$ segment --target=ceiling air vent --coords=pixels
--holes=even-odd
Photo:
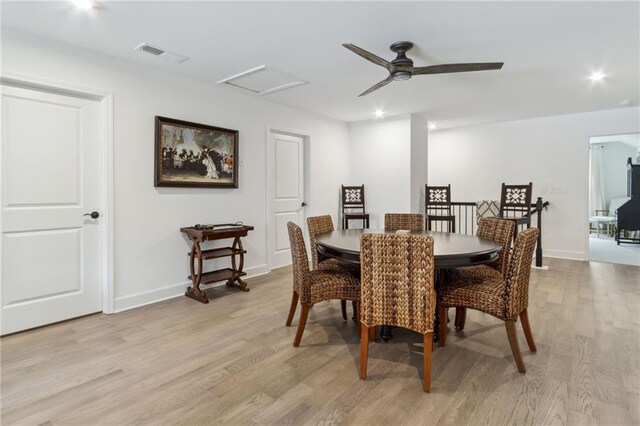
[[[190,58],[183,55],[178,54],[166,51],[166,50],[155,47],[150,45],[146,43],[142,43],[134,49],[136,50],[140,50],[173,62],[180,63],[184,62]]]

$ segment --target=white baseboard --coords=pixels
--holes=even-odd
[[[583,260],[581,261],[587,260],[585,252],[562,250],[544,249],[543,253],[543,257],[549,257],[566,259],[575,260]]]
[[[182,282],[159,288],[126,296],[119,297],[115,299],[115,313],[139,307],[184,295],[186,288],[192,284],[189,280]],[[244,269],[247,274],[246,279],[255,277],[266,274],[270,272],[266,264]],[[226,283],[222,282],[207,286],[203,286],[204,289],[223,285]]]
[[[549,268],[549,266],[544,266],[544,265],[540,267],[533,265],[532,264],[532,269],[544,270],[548,270]]]

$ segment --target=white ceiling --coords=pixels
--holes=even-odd
[[[100,8],[86,12],[78,10],[68,1],[55,2],[2,2],[2,27],[28,32],[212,84],[224,78],[263,64],[309,82],[305,85],[264,96],[269,100],[350,122],[373,118],[374,108],[382,108],[387,116],[421,112],[441,128],[479,123],[615,108],[626,98],[640,104],[640,2],[375,2],[329,3],[241,2],[125,2],[103,1]],[[418,76],[403,82],[395,82],[366,97],[358,98],[359,93],[386,77],[386,70],[368,62],[342,47],[342,43],[350,42],[389,60],[395,56],[387,47],[400,39],[412,41],[417,45],[409,54],[417,66],[443,63],[504,61],[503,70],[470,73]],[[180,65],[132,49],[143,42],[188,56],[190,60]],[[593,84],[586,78],[593,70],[603,70],[609,76],[602,84]],[[242,90],[225,86],[224,90]]]

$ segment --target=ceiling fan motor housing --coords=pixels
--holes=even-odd
[[[397,67],[413,67],[413,61],[406,56],[406,52],[413,47],[413,42],[402,41],[401,42],[397,42],[391,45],[389,49],[396,53],[397,53],[397,57],[390,62]]]
[[[390,50],[397,53],[397,57],[390,62],[396,67],[413,67],[413,61],[406,56],[406,52],[413,47],[413,43],[406,41],[402,41],[394,43],[390,46]],[[405,71],[399,70],[391,73],[393,79],[397,81],[402,80],[407,80],[411,78],[412,74],[410,71]]]

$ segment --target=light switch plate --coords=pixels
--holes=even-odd
[[[551,186],[549,190],[549,193],[554,194],[562,194],[566,193],[566,189],[565,186],[561,185],[554,185],[556,186]]]

